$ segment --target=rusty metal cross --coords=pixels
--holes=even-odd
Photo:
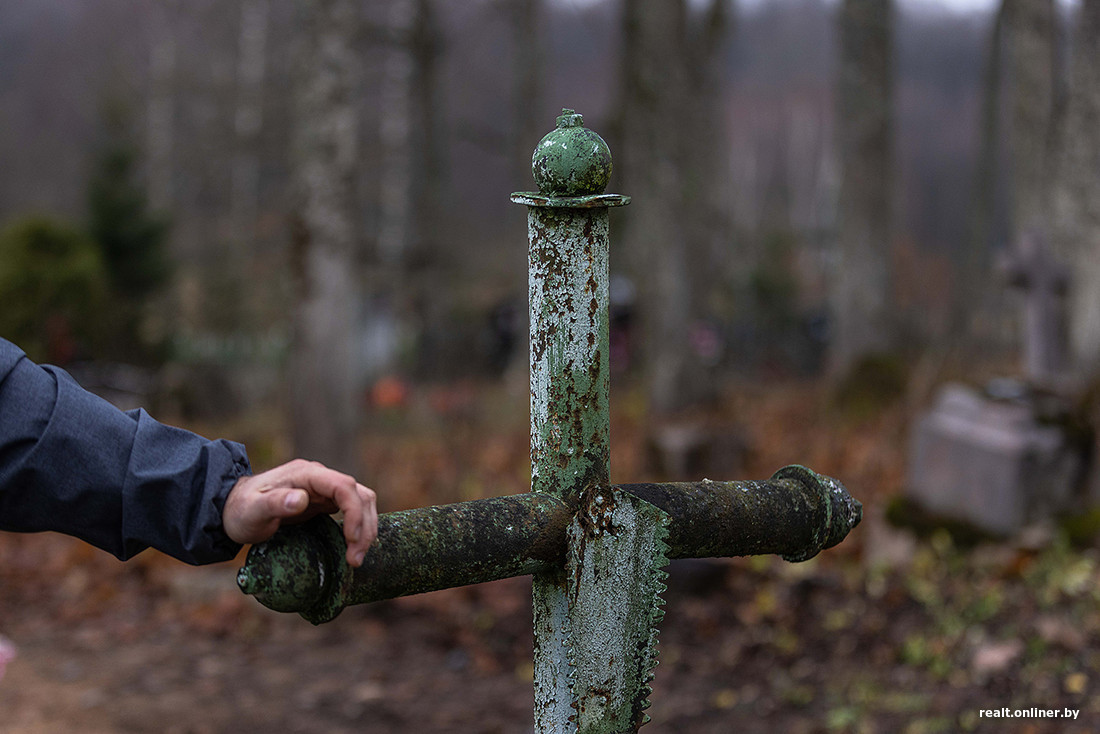
[[[531,340],[531,492],[381,515],[378,537],[359,570],[346,565],[342,532],[335,521],[324,517],[282,530],[269,542],[253,547],[237,578],[241,589],[275,610],[298,613],[315,624],[331,620],[349,605],[526,574],[533,575],[535,731],[545,734],[604,734],[636,732],[646,719],[668,559],[777,553],[792,561],[805,560],[840,542],[861,519],[861,505],[837,482],[798,465],[782,468],[768,480],[611,485],[609,479],[608,207],[629,204],[629,197],[604,193],[612,168],[607,144],[571,110],[564,110],[556,129],[543,138],[532,157],[538,193],[513,193],[512,201],[528,206]]]

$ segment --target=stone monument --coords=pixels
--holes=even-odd
[[[981,390],[959,384],[948,384],[940,390],[930,411],[921,417],[913,427],[906,490],[907,497],[924,510],[947,519],[960,520],[992,535],[1009,536],[1030,524],[1072,509],[1083,457],[1057,421],[1069,408],[1059,390],[1067,384],[1065,300],[1068,283],[1068,271],[1056,262],[1040,236],[1030,233],[1022,237],[1015,251],[1002,261],[1000,270],[1009,285],[1022,291],[1023,379],[996,379]]]

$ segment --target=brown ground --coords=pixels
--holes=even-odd
[[[908,410],[900,404],[858,419],[836,415],[813,385],[785,385],[767,392],[734,389],[707,420],[717,427],[736,424],[745,451],[739,476],[762,477],[795,460],[841,478],[867,505],[867,519],[848,541],[813,561],[795,566],[769,557],[676,566],[672,572],[648,732],[807,732],[1096,731],[1100,723],[1100,554],[1055,540],[1037,550],[992,543],[964,553],[942,535],[921,543],[887,528],[880,519],[882,501],[901,487]],[[319,627],[265,610],[234,588],[235,563],[193,570],[150,552],[125,565],[70,538],[4,535],[0,537],[0,633],[14,641],[20,653],[0,682],[0,733],[161,733],[531,732],[531,649],[529,580],[517,579],[349,609],[334,622]],[[387,499],[387,509],[524,490],[527,434],[513,400],[475,387],[425,391],[408,413],[376,415],[363,443],[368,466],[379,468],[369,480]],[[616,405],[613,481],[642,478],[645,451],[629,393]],[[256,464],[282,459],[280,443],[255,421],[219,431],[247,441]],[[982,719],[980,708],[1084,708],[1077,721]]]

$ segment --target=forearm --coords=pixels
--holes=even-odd
[[[158,423],[142,411],[123,412],[81,388],[59,369],[38,366],[12,352],[13,346],[0,340],[0,529],[28,532],[51,530],[73,535],[125,559],[151,546],[191,564],[230,559],[240,548],[223,533],[221,516],[226,496],[239,477],[250,472],[243,446],[226,441],[210,441],[192,433]]]

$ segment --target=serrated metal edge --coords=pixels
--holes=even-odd
[[[650,706],[649,696],[658,656],[659,624],[663,619],[669,549],[667,541],[670,516],[658,507],[637,497],[608,488],[606,496],[595,495],[587,515],[584,503],[569,531],[570,539],[568,585],[571,601],[572,629],[566,634],[569,688],[579,730],[586,733],[620,731],[623,723],[635,728],[646,722],[644,710]],[[620,685],[610,687],[617,693],[607,703],[625,719],[592,718],[590,690],[578,690],[581,670],[598,675],[592,665],[599,655],[589,644],[579,645],[579,629],[590,629],[584,619],[591,619],[589,603],[593,601],[591,584],[599,582],[598,568],[586,567],[584,562],[599,563],[598,556],[609,553],[606,543],[608,533],[620,537],[630,546],[609,552],[612,557],[622,552],[634,552],[635,562],[630,564],[635,582],[627,584],[635,593],[623,600],[629,616],[620,619],[629,636],[619,665]],[[616,522],[630,522],[631,533],[619,536],[614,528]],[[620,514],[628,504],[630,520]],[[575,618],[572,609],[588,609]],[[622,573],[610,572],[609,582]],[[579,659],[584,647],[585,660]]]
[[[653,601],[650,610],[650,638],[647,648],[647,657],[643,664],[641,677],[644,687],[642,694],[644,698],[640,706],[640,711],[646,711],[651,705],[649,697],[652,693],[651,682],[656,678],[655,669],[659,662],[659,646],[660,624],[665,618],[665,600],[663,595],[667,588],[669,557],[670,548],[668,544],[670,516],[658,507],[646,502],[656,513],[655,536],[654,540],[658,551],[651,564],[652,574],[651,580]],[[648,723],[652,718],[644,713],[640,725]]]

